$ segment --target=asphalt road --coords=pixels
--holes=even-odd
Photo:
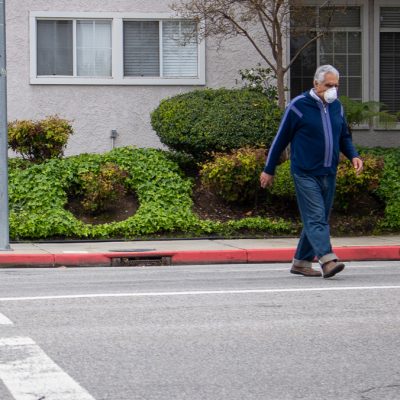
[[[344,272],[331,279],[307,278],[288,274],[289,264],[127,268],[55,269],[22,269],[0,270],[0,400],[199,400],[259,400],[304,399],[327,400],[400,399],[400,262],[348,263]]]

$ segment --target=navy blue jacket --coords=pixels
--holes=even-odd
[[[359,156],[352,143],[345,118],[342,104],[337,100],[330,104],[325,104],[311,96],[308,91],[290,101],[286,109],[276,136],[271,146],[265,166],[263,171],[273,176],[281,154],[288,144],[291,143],[291,167],[292,173],[300,174],[321,175],[336,174],[340,151],[350,160]]]

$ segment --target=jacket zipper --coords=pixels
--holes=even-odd
[[[328,110],[327,111],[327,106],[321,103],[320,103],[322,123],[324,132],[325,142],[325,148],[324,167],[330,167],[331,165],[332,154],[331,133],[329,128],[330,124]]]

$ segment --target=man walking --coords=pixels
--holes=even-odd
[[[333,203],[336,184],[336,173],[339,160],[339,153],[342,152],[351,162],[357,173],[362,171],[363,163],[352,143],[351,137],[348,131],[343,108],[337,97],[337,92],[339,84],[339,72],[332,65],[323,65],[316,70],[314,78],[314,87],[310,90],[293,99],[287,106],[278,131],[270,149],[264,169],[260,177],[260,183],[263,188],[273,184],[275,169],[282,151],[291,143],[291,171],[296,191],[297,201],[303,224],[303,228],[290,272],[296,274],[313,277],[321,276],[320,272],[312,269],[312,262],[316,256],[322,268],[323,278],[329,278],[342,271],[345,266],[333,252],[330,239],[329,220],[330,211]]]

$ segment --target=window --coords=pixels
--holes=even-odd
[[[31,12],[31,84],[91,84],[122,85],[141,84],[148,85],[155,84],[188,85],[205,84],[205,43],[197,41],[197,25],[191,21],[168,17],[164,14],[96,13],[74,13]]]
[[[380,100],[386,107],[388,111],[396,113],[400,110],[400,7],[380,7],[380,24],[379,43],[380,47],[379,70],[379,96]]]
[[[37,20],[37,76],[111,76],[111,21],[79,20]],[[76,41],[76,47],[72,46]]]
[[[311,15],[315,14],[314,21],[318,21],[325,27],[324,21],[331,15],[328,32],[314,42],[303,51],[291,67],[291,98],[295,97],[302,92],[311,88],[313,84],[313,76],[317,66],[325,64],[333,64],[341,73],[339,93],[355,100],[362,100],[362,42],[361,11],[360,7],[347,7],[342,10],[336,10],[332,13],[330,9],[315,7],[308,7]],[[290,47],[290,57],[293,57],[297,50],[320,31],[316,22],[314,27],[308,33],[292,36]],[[298,24],[302,21],[294,21]]]
[[[187,21],[126,21],[124,24],[124,76],[151,76],[174,77],[196,77],[198,73],[197,70],[198,59],[197,52],[197,42],[192,38],[192,34],[195,28],[195,24]],[[162,55],[160,58],[160,47]]]

